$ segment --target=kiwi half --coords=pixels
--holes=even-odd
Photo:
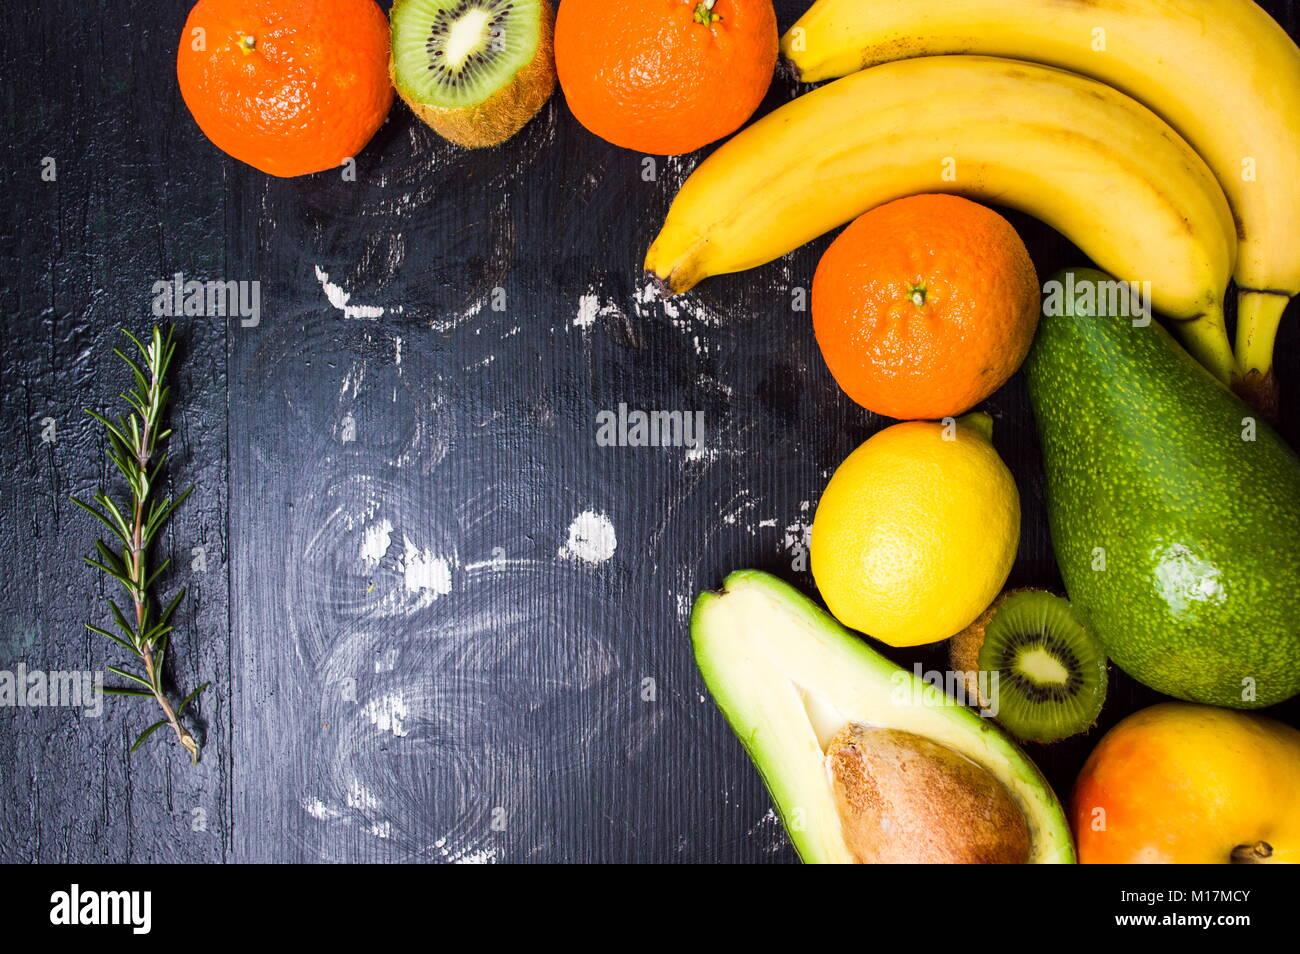
[[[996,709],[996,720],[1015,736],[1026,741],[1053,742],[1084,731],[1094,724],[1104,702],[1107,686],[1107,660],[1097,640],[1067,600],[1043,590],[1025,589],[1006,592],[968,628],[952,640],[950,650],[953,670],[967,673],[968,700],[979,696],[980,706]],[[996,697],[990,700],[979,693],[974,671],[997,674],[997,683],[987,678],[983,681],[990,694],[996,685]]]
[[[554,14],[547,0],[396,0],[391,11],[391,78],[399,95],[423,121],[449,140],[468,147],[494,146],[510,138],[539,111],[555,90],[555,72],[552,43]]]

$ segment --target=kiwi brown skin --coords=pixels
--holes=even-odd
[[[1024,814],[1007,788],[987,770],[952,750],[921,735],[894,729],[850,725],[834,737],[827,749],[826,764],[847,847],[859,863],[1026,864],[1030,855],[1030,835]]]
[[[989,701],[980,694],[978,685],[979,655],[984,643],[987,628],[1000,606],[1014,594],[1047,591],[1031,588],[1003,591],[994,601],[976,620],[949,641],[950,666],[953,671],[963,673],[967,705],[977,700],[979,708],[985,709],[989,708]]]
[[[390,57],[389,72],[397,93],[419,118],[449,141],[470,148],[484,148],[499,145],[512,137],[539,112],[553,94],[556,82],[553,47],[554,8],[547,0],[542,0],[538,46],[533,58],[511,81],[483,102],[470,107],[448,109],[421,103],[410,98],[398,83],[394,61]]]

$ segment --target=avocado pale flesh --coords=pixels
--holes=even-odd
[[[1160,325],[1120,317],[1096,290],[1114,287],[1110,277],[1090,269],[1057,276],[1061,308],[1046,307],[1027,366],[1030,393],[1043,445],[1050,525],[1055,552],[1071,601],[1084,615],[1116,665],[1144,684],[1180,699],[1239,708],[1265,707],[1300,692],[1300,462],[1279,436],[1180,348]]]
[[[1028,860],[1037,863],[1073,863],[1073,844],[1061,807],[1050,787],[1029,759],[994,725],[879,654],[792,587],[765,572],[746,570],[728,575],[721,591],[700,594],[692,615],[692,635],[697,662],[711,693],[763,776],[798,853],[807,863],[852,863],[858,860],[846,837],[827,755],[852,727],[897,729],[920,736],[969,760],[997,781],[1018,807],[1028,833]],[[961,799],[929,803],[945,824],[955,829],[971,806]],[[925,804],[923,793],[909,800]]]

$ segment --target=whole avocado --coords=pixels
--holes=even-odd
[[[1280,702],[1300,692],[1300,460],[1281,438],[1176,344],[1163,328],[1140,313],[1111,277],[1092,269],[1062,271],[1045,285],[1044,312],[1026,369],[1045,460],[1048,513],[1055,552],[1071,601],[1085,614],[1116,665],[1140,682],[1180,699],[1238,708],[1257,708]]]

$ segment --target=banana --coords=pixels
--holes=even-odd
[[[1232,354],[1223,323],[1223,296],[1236,256],[1236,235],[1228,204],[1212,173],[1190,147],[1147,108],[1102,83],[1055,68],[988,56],[939,56],[890,63],[850,75],[796,98],[739,133],[709,156],[685,181],[645,259],[645,267],[672,293],[683,292],[707,276],[743,270],[772,260],[887,200],[924,192],[951,192],[1018,208],[1038,217],[1067,236],[1105,270],[1129,282],[1149,283],[1151,304],[1178,323],[1190,351],[1225,382],[1232,372]]]
[[[1237,371],[1242,392],[1277,398],[1271,376],[1273,345],[1280,318],[1291,296],[1300,293],[1300,49],[1271,17],[1251,0],[879,0],[818,0],[782,39],[782,51],[800,79],[812,83],[901,58],[953,53],[990,54],[1040,62],[1084,73],[1126,92],[1158,113],[1186,138],[1218,177],[1235,215],[1240,241],[1235,277],[1238,288]]]

